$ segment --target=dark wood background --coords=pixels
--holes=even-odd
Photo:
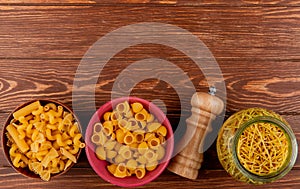
[[[200,38],[212,52],[220,66],[226,83],[227,95],[226,116],[249,107],[263,107],[276,111],[285,117],[291,125],[299,142],[300,138],[300,1],[294,0],[240,0],[232,1],[208,0],[101,0],[0,0],[0,131],[9,113],[19,104],[35,98],[47,98],[56,99],[72,107],[72,89],[74,75],[82,57],[93,43],[106,34],[120,27],[141,22],[159,22],[171,24],[184,28]],[[198,91],[207,91],[207,86],[205,78],[188,57],[174,49],[160,45],[150,44],[142,44],[125,49],[110,60],[96,86],[96,106],[100,106],[110,99],[111,91],[115,78],[126,66],[135,61],[151,57],[167,59],[177,65],[188,75]],[[299,157],[291,173],[274,183],[260,186],[251,186],[234,180],[223,170],[218,160],[214,144],[205,154],[205,159],[197,180],[191,181],[166,171],[154,181],[140,188],[275,188],[300,188],[300,162]],[[56,178],[47,183],[34,179],[29,179],[17,173],[9,166],[2,153],[0,153],[0,188],[55,188],[59,187],[76,188],[116,188],[98,177],[89,165],[84,153],[80,158],[79,163],[66,174]],[[168,116],[173,124],[177,124],[182,108],[184,116],[188,116],[190,107],[188,96],[181,107],[175,90],[166,83],[155,79],[150,79],[137,84],[131,94],[148,100],[161,99],[167,106]],[[85,115],[85,119],[92,115],[82,103],[81,115]],[[88,95],[83,94],[81,99],[89,99]]]

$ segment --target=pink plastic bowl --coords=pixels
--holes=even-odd
[[[90,164],[96,173],[103,179],[115,185],[126,187],[135,187],[147,184],[159,176],[164,170],[167,166],[172,156],[174,146],[173,131],[171,125],[169,121],[163,112],[154,104],[142,99],[135,97],[122,97],[124,98],[119,98],[108,102],[102,106],[95,112],[90,121],[87,128],[85,136],[85,140],[87,145],[85,149],[88,160]],[[159,122],[166,126],[167,130],[167,139],[166,152],[165,156],[155,170],[151,171],[147,171],[145,178],[139,179],[134,176],[127,177],[123,178],[119,178],[115,177],[110,173],[108,171],[106,167],[108,162],[104,160],[99,160],[96,156],[94,151],[95,145],[91,142],[91,138],[93,131],[93,125],[97,122],[102,118],[104,113],[110,111],[119,103],[123,102],[126,101],[130,101],[128,103],[139,102],[158,119]]]

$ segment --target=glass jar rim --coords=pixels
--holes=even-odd
[[[287,124],[276,118],[269,116],[257,116],[242,124],[238,129],[233,139],[233,144],[232,152],[233,160],[236,165],[236,166],[241,173],[247,177],[251,179],[259,182],[263,182],[263,183],[272,181],[280,178],[287,174],[292,168],[294,165],[296,161],[298,152],[298,147],[296,138],[291,128]],[[283,130],[288,139],[289,147],[288,146],[289,153],[284,163],[279,169],[279,170],[274,173],[269,173],[271,174],[261,176],[253,173],[247,170],[240,162],[237,153],[237,146],[239,139],[241,135],[245,130],[246,128],[257,122],[268,122],[273,124],[277,126],[282,130]]]

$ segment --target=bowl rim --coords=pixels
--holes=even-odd
[[[2,140],[1,142],[2,146],[2,150],[4,154],[5,158],[13,169],[17,172],[20,173],[25,176],[31,178],[41,179],[39,175],[34,173],[34,172],[29,170],[28,167],[24,168],[17,168],[13,165],[11,160],[9,156],[9,147],[7,146],[7,142],[8,140],[6,134],[6,128],[9,124],[10,122],[13,118],[13,113],[22,108],[34,102],[39,101],[43,104],[50,103],[55,103],[56,105],[60,105],[69,112],[71,113],[78,124],[78,128],[81,134],[82,134],[82,127],[80,121],[77,116],[71,108],[67,105],[57,100],[51,99],[46,99],[36,98],[38,99],[33,99],[18,105],[14,110],[10,112],[5,121],[3,127],[1,135],[2,135]],[[51,179],[60,175],[64,174],[70,170],[75,164],[73,161],[72,163],[67,169],[55,174],[51,174]],[[76,156],[77,161],[78,160],[82,151],[80,147],[79,150]],[[82,141],[84,140],[82,136]]]
[[[85,136],[86,146],[85,150],[87,158],[92,168],[97,174],[99,176],[104,180],[112,184],[123,187],[136,187],[144,185],[152,181],[158,177],[167,167],[172,156],[174,147],[174,136],[172,127],[168,119],[165,114],[161,110],[161,109],[154,104],[144,99],[132,96],[127,97],[121,97],[113,99],[107,102],[98,108],[91,117],[86,130]],[[159,120],[159,122],[164,124],[167,128],[168,133],[167,138],[168,138],[167,142],[166,153],[162,163],[160,163],[156,169],[156,173],[151,175],[151,177],[145,177],[141,179],[137,179],[137,178],[133,176],[124,178],[117,178],[112,175],[108,172],[106,168],[98,169],[96,163],[99,162],[102,164],[102,167],[107,165],[107,160],[101,160],[96,157],[93,149],[95,146],[90,140],[92,133],[92,128],[95,122],[99,121],[104,113],[113,109],[113,106],[115,106],[119,103],[124,101],[133,102],[139,102],[147,106],[146,110],[152,109],[151,113]],[[121,182],[125,180],[134,180],[139,182]],[[98,160],[96,162],[93,160]]]

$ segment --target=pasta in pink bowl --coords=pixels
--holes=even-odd
[[[72,110],[65,105],[55,100],[32,100],[16,108],[8,117],[4,126],[2,136],[2,144],[5,156],[12,167],[18,172],[26,176],[33,178],[40,178],[45,181],[49,181],[51,177],[60,175],[67,172],[76,162],[82,150],[85,146],[81,132],[81,127],[77,117],[73,114]]]
[[[87,128],[85,136],[86,146],[86,153],[89,163],[97,174],[103,179],[115,185],[126,187],[135,187],[147,184],[158,177],[164,171],[168,164],[173,152],[174,144],[173,133],[171,125],[166,116],[157,106],[143,99],[135,97],[125,97],[115,99],[106,103],[97,110],[91,118]]]

